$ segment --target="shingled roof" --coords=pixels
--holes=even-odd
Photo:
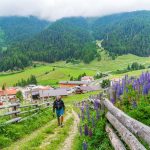
[[[11,95],[16,95],[17,91],[16,89],[7,89],[5,90],[0,90],[0,96]]]
[[[47,97],[60,96],[67,96],[68,94],[66,89],[52,89],[50,90],[40,90],[39,93],[40,97]]]

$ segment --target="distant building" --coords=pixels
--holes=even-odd
[[[85,76],[81,78],[81,81],[86,82],[90,82],[94,81],[94,78],[91,76]]]
[[[23,96],[25,100],[31,100],[29,101],[34,100],[40,99],[40,94],[38,93],[42,90],[47,90],[54,89],[52,87],[48,86],[42,86],[30,85],[28,86],[24,89],[22,89]]]
[[[65,89],[60,89],[62,88],[58,89],[53,89],[52,87],[48,86],[35,86],[31,87],[32,86],[28,87],[22,91],[23,93],[24,100],[25,99],[30,101],[35,100],[45,100],[51,97],[60,96],[58,95],[62,96],[66,96],[68,95],[66,87]]]
[[[67,96],[68,94],[66,89],[51,89],[49,90],[41,90],[39,91],[39,95],[41,99],[46,99],[50,97],[63,96]]]
[[[90,83],[83,81],[63,81],[59,82],[60,89],[61,88],[70,88],[78,86],[86,86]]]
[[[0,90],[0,101],[7,101],[5,100],[10,101],[16,101],[17,98],[16,97],[17,90],[14,88],[10,88],[12,89]]]
[[[80,87],[83,92],[88,92],[95,91],[99,91],[100,90],[100,86],[96,86],[95,85],[91,86],[84,86]]]

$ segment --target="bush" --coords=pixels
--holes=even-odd
[[[102,81],[101,86],[102,88],[106,88],[110,86],[110,81],[111,80],[107,79]]]

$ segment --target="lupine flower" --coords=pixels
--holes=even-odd
[[[95,127],[95,122],[94,117],[91,118],[92,126],[93,127]]]
[[[137,105],[136,101],[133,101],[132,106],[134,108],[138,107],[137,106]]]
[[[84,130],[85,137],[86,136],[88,136],[88,127],[85,123]]]
[[[88,132],[89,137],[92,137],[93,134],[91,129],[89,129],[89,134]]]
[[[83,127],[79,126],[79,130],[81,137],[82,135],[82,128]]]
[[[79,109],[81,109],[82,113],[84,113],[84,106],[83,106]]]
[[[85,119],[84,114],[84,113],[82,113],[82,121],[84,121],[84,117]]]
[[[146,95],[148,94],[148,90],[147,85],[146,83],[143,87],[143,94]]]
[[[90,116],[89,107],[90,106],[86,105],[86,111],[88,122],[90,120]]]
[[[88,146],[86,142],[84,140],[83,145],[83,150],[87,150],[88,148]]]
[[[111,100],[112,104],[115,104],[115,99],[113,98],[109,99]]]
[[[94,100],[94,108],[95,110],[99,108],[99,102],[96,100]]]
[[[99,119],[100,119],[100,113],[98,109],[96,109],[96,118]]]

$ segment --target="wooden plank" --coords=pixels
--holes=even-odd
[[[118,132],[122,138],[129,147],[131,150],[146,150],[146,149],[137,139],[124,125],[123,127],[123,124],[118,121],[116,117],[114,117],[109,111],[106,115],[106,117],[113,126]]]
[[[125,146],[124,145],[115,132],[108,123],[107,125],[106,123],[106,128],[105,129],[108,134],[109,138],[111,142],[111,143],[115,150],[126,150]]]
[[[37,106],[37,104],[32,104],[28,105],[24,105],[18,107],[20,108],[24,108],[29,107]]]
[[[105,99],[104,102],[105,107],[112,113],[110,114],[113,114],[123,125],[129,129],[129,131],[133,133],[142,139],[150,145],[150,127],[149,127],[138,121],[134,119],[127,115],[123,112],[114,106],[109,100]]]
[[[0,106],[0,109],[3,109],[13,107],[21,105],[19,103],[15,103],[7,106]]]
[[[45,103],[42,103],[38,105],[40,107],[44,105],[49,105],[47,104],[51,105],[50,104],[49,102]]]
[[[7,121],[4,123],[5,125],[17,122],[19,122],[20,119],[21,121],[21,117],[17,117],[19,118],[10,119],[12,120]]]
[[[39,110],[41,108],[36,108],[34,109],[33,109],[25,111],[20,112],[19,114],[23,114],[33,112]]]
[[[29,111],[22,111],[18,114],[22,114],[29,113]]]
[[[0,117],[6,116],[14,114],[17,114],[21,112],[19,111],[10,111],[12,112],[8,112],[4,114],[0,115]]]

